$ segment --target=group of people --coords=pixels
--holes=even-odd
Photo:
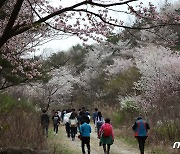
[[[41,116],[41,125],[43,129],[43,133],[47,139],[48,136],[48,130],[50,122],[50,118],[48,114],[47,115],[46,110],[42,110],[43,114]],[[57,134],[58,132],[58,126],[60,125],[60,121],[61,121],[60,117],[58,113],[58,111],[54,112],[53,111],[52,120],[54,132],[54,134],[58,135]]]
[[[114,133],[110,118],[108,118],[104,119],[101,112],[96,108],[92,115],[89,112],[85,107],[80,108],[77,113],[75,109],[71,109],[60,111],[61,110],[53,111],[52,114],[52,121],[54,129],[54,134],[56,134],[57,136],[58,131],[58,127],[61,121],[62,123],[65,127],[67,135],[67,137],[71,137],[72,141],[74,141],[77,133],[79,132],[78,138],[82,141],[81,142],[82,153],[85,154],[85,145],[86,145],[88,153],[89,154],[91,150],[90,145],[90,135],[92,131],[91,124],[90,126],[91,116],[95,127],[95,129],[97,133],[97,137],[99,140],[99,145],[103,147],[103,150],[105,154],[109,154],[111,145],[114,143]],[[132,128],[134,131],[139,144],[139,147],[141,154],[144,154],[144,149],[145,141],[147,137],[147,132],[150,128],[148,123],[144,121],[141,117],[138,117],[136,122],[135,123]],[[43,110],[43,113],[41,117],[41,124],[42,124],[45,136],[48,137],[49,116],[44,112],[47,112]]]
[[[67,136],[68,137],[72,136],[71,137],[73,142],[75,139],[75,135],[76,137],[77,132],[79,132],[79,137],[81,140],[82,153],[85,154],[85,145],[86,145],[88,152],[88,154],[90,154],[90,135],[92,131],[91,124],[90,126],[91,116],[88,110],[83,107],[82,108],[78,110],[78,114],[75,110],[76,109],[68,110],[64,111],[63,118],[62,120],[64,125],[65,125]],[[97,136],[100,140],[100,145],[103,145],[104,152],[108,154],[110,150],[110,145],[112,145],[113,144],[114,136],[113,130],[111,125],[110,124],[110,119],[104,119],[102,116],[101,111],[100,113],[96,107],[95,111],[92,115],[95,127],[97,130]],[[105,130],[110,131],[106,134],[106,138],[104,138]],[[107,149],[106,147],[107,144]]]

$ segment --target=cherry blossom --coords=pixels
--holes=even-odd
[[[108,75],[115,75],[123,72],[134,66],[132,60],[130,59],[117,58],[113,59],[114,63],[113,64],[106,67],[105,71],[106,71]]]
[[[34,47],[40,43],[45,42],[45,39],[55,38],[56,36],[71,35],[75,35],[82,39],[86,43],[90,38],[100,43],[105,41],[106,37],[112,33],[115,29],[115,27],[119,28],[140,29],[138,30],[159,27],[163,27],[169,25],[179,25],[180,18],[179,15],[172,12],[166,12],[166,14],[161,14],[153,4],[149,3],[149,6],[144,7],[143,3],[141,3],[135,8],[130,5],[137,0],[109,1],[102,0],[98,1],[77,0],[74,4],[64,5],[67,1],[62,0],[60,4],[54,7],[49,0],[18,0],[14,1],[2,0],[0,7],[2,16],[0,16],[0,58],[2,59],[11,65],[11,71],[16,77],[18,74],[26,80],[33,79],[36,77],[41,76],[41,70],[40,65],[38,65],[36,61],[29,58],[25,58],[28,54],[35,51]],[[142,19],[147,18],[150,22],[142,26],[133,27],[125,25],[123,21],[118,18],[118,16],[127,13]],[[126,11],[116,10],[120,6],[129,6],[129,10]],[[1,70],[5,70],[4,66],[0,63]],[[118,15],[116,16],[112,15],[113,11]]]
[[[166,93],[167,94],[171,95],[175,95],[178,93],[176,93],[179,88],[180,82],[179,84],[179,80],[180,68],[179,70],[180,62],[180,56],[178,52],[174,52],[167,48],[160,46],[156,46],[150,45],[147,47],[137,49],[137,52],[134,54],[136,59],[136,64],[142,75],[141,80],[134,84],[137,90],[141,90],[144,94],[145,98],[147,98],[149,104],[150,103],[158,101],[160,99],[162,92],[165,98]]]

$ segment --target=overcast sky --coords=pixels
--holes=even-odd
[[[64,39],[57,40],[53,40],[41,46],[41,51],[37,53],[39,54],[44,50],[48,50],[48,55],[50,51],[52,52],[62,51],[67,50],[71,47],[79,43],[82,44],[82,41],[78,38],[74,36],[72,37],[71,37]],[[64,5],[62,6],[70,6],[75,3],[81,1],[83,0],[60,0],[62,1],[55,0],[51,0],[51,4],[53,4],[55,6],[59,5],[60,3]],[[140,0],[137,2],[132,2],[131,5],[135,5],[134,6],[138,4],[142,1],[145,4],[149,4],[147,3],[151,2],[158,7],[159,7],[163,4],[165,0]],[[124,15],[120,17],[122,19],[123,17],[123,19],[126,23],[130,23],[131,22],[129,17],[125,15]],[[122,6],[118,6],[118,9],[120,10],[124,10],[127,8],[124,5]],[[174,2],[179,0],[169,0],[169,2],[173,3]],[[52,51],[51,50],[52,48]]]

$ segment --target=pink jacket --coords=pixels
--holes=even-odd
[[[111,135],[114,140],[114,132],[111,124],[107,123],[104,123],[101,127],[99,133],[99,138],[103,132],[103,130],[105,126],[105,125],[109,125],[111,128]]]

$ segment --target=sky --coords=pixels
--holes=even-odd
[[[41,46],[39,52],[36,53],[39,54],[45,53],[45,51],[48,51],[48,54],[50,54],[54,52],[62,51],[66,51],[70,49],[73,46],[78,44],[82,44],[83,42],[78,37],[74,36],[63,39],[53,40]],[[71,6],[71,5],[76,3],[83,0],[60,0],[62,1],[56,0],[51,0],[51,4],[54,6],[57,6],[62,3],[64,7],[65,6]],[[141,2],[146,5],[150,2],[151,2],[158,7],[159,7],[163,4],[165,0],[140,0],[137,2],[133,2],[130,4],[135,6]],[[127,23],[130,23],[132,19],[126,15],[123,15],[121,16],[118,17],[122,19]],[[118,9],[121,10],[125,10],[128,9],[124,6],[118,6]],[[168,2],[170,2],[172,3],[179,0],[168,0]],[[94,42],[89,42],[89,44],[93,43]],[[114,14],[110,15],[113,16],[113,15]],[[115,13],[114,15],[116,15]],[[46,56],[48,56],[47,54]]]

